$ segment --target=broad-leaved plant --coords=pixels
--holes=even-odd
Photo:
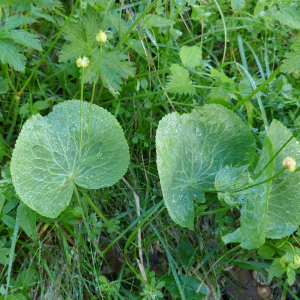
[[[267,238],[281,238],[292,234],[300,223],[300,208],[299,204],[300,176],[299,170],[286,169],[282,164],[286,157],[292,157],[295,162],[300,159],[300,145],[287,128],[277,120],[273,120],[264,138],[264,143],[257,163],[254,166],[255,144],[254,138],[245,124],[231,111],[222,106],[214,104],[208,104],[201,108],[197,108],[189,114],[172,113],[161,120],[158,127],[156,139],[158,169],[165,203],[173,220],[180,225],[193,230],[194,226],[194,202],[205,203],[205,192],[218,192],[218,196],[222,203],[234,207],[240,207],[241,217],[241,227],[223,237],[225,243],[235,242],[247,249],[253,249],[262,246]]]
[[[110,186],[117,182],[126,172],[129,161],[129,155],[128,146],[122,129],[115,117],[106,110],[96,105],[76,100],[69,100],[56,105],[50,114],[44,117],[38,114],[27,120],[20,133],[12,156],[11,169],[12,179],[17,193],[25,204],[42,215],[53,218],[58,216],[69,204],[74,190],[74,184],[89,189],[97,189]]]

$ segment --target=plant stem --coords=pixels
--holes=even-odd
[[[87,147],[89,139],[90,129],[90,119],[92,106],[94,98],[95,93],[95,89],[96,83],[98,79],[99,74],[101,66],[102,58],[102,42],[100,42],[100,46],[99,61],[97,69],[94,80],[92,91],[91,103],[90,103],[88,119],[88,128],[87,137],[86,150],[87,152]]]
[[[92,92],[91,102],[92,104],[94,99],[95,89],[96,83],[98,78],[101,66],[102,58],[102,44],[104,43],[100,42],[100,47],[99,60],[97,69],[94,80]]]
[[[80,158],[82,154],[83,132],[83,97],[84,79],[84,67],[82,67],[81,70],[82,70],[81,75],[81,93],[80,114],[80,145],[79,149],[80,153]]]
[[[15,106],[14,111],[12,124],[9,129],[8,135],[7,136],[6,141],[9,145],[10,141],[12,135],[17,121],[18,113],[20,98],[16,93],[14,96],[14,98]]]
[[[89,238],[91,236],[90,233],[89,227],[87,223],[86,217],[85,216],[85,212],[82,205],[82,202],[79,196],[78,190],[75,183],[73,183],[74,185],[74,189],[77,200],[80,207],[82,209],[82,213],[83,221],[85,225],[88,235]]]

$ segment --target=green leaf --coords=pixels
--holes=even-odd
[[[97,52],[98,48],[99,42],[96,41],[96,36],[100,29],[100,21],[96,17],[93,12],[93,10],[87,10],[87,14],[82,17],[82,23],[69,23],[64,31],[65,35],[65,39],[70,43],[64,45],[59,55],[59,61],[63,62],[75,60],[78,56],[87,56],[91,57],[93,53]],[[61,27],[64,22],[60,22]]]
[[[227,108],[230,108],[230,102],[231,100],[229,94],[230,90],[228,88],[228,84],[222,84],[221,86],[212,88],[210,94],[208,95],[209,99],[210,100],[206,103],[209,104],[219,104]]]
[[[12,179],[17,193],[25,204],[43,216],[55,218],[66,208],[70,201],[75,184],[85,188],[96,189],[113,185],[125,174],[129,161],[129,155],[128,146],[121,127],[115,118],[107,110],[83,101],[82,114],[83,121],[81,134],[80,110],[81,102],[76,99],[59,103],[48,116],[43,117],[38,114],[34,116],[25,123],[19,136],[12,156],[11,169]],[[88,156],[97,156],[92,165],[83,163]],[[82,134],[82,144],[80,142]]]
[[[35,269],[31,268],[23,270],[22,271],[18,276],[15,282],[14,288],[23,288],[25,289],[32,286],[36,284],[37,277],[37,273]]]
[[[184,275],[179,275],[179,278],[183,288],[183,291],[186,297],[186,299],[193,300],[197,300],[206,298],[207,294],[207,291],[204,283],[197,278],[195,277]],[[173,276],[171,275],[169,276],[164,276],[160,277],[160,280],[165,282],[165,288],[171,292],[173,294],[180,298],[182,296],[181,295],[175,280]]]
[[[268,13],[273,19],[277,20],[284,25],[285,25],[293,29],[300,29],[300,11],[297,10],[296,7],[290,6],[285,5],[284,7],[280,7],[279,11],[274,8],[270,9]]]
[[[133,66],[133,62],[126,61],[128,59],[127,55],[122,52],[117,51],[113,51],[108,53],[103,52],[100,70],[101,81],[103,82],[104,87],[108,88],[111,94],[116,97],[120,94],[121,88],[119,84],[122,84],[122,78],[127,79],[130,75],[132,78],[135,74],[135,70]],[[95,53],[92,57],[90,65],[85,69],[84,76],[84,81],[88,81],[91,83],[93,82],[96,74],[98,63],[99,65],[99,54]]]
[[[0,39],[0,49],[1,47],[0,58],[2,62],[3,63],[7,63],[6,62],[13,68],[18,71],[23,71],[25,70],[25,66],[26,58],[23,54],[19,53],[24,49],[19,45],[15,44],[9,41],[3,40]]]
[[[211,68],[210,71],[212,76],[217,79],[221,81],[220,82],[224,84],[228,83],[233,82],[233,79],[231,79],[224,74],[213,68]]]
[[[300,172],[295,172],[288,180],[287,177],[291,175],[289,170],[285,170],[281,175],[272,180],[272,192],[269,196],[267,227],[266,236],[270,238],[280,238],[289,235],[295,231],[300,224],[300,208],[298,198],[299,200],[300,182]],[[268,136],[272,142],[276,154],[283,145],[292,135],[289,129],[287,128],[277,120],[274,119],[267,133]],[[274,175],[283,169],[282,162],[286,156],[293,156],[298,162],[300,158],[300,144],[294,137],[279,154],[275,159]]]
[[[271,186],[271,181],[267,182],[246,190],[241,194],[243,198],[247,198],[243,202],[241,210],[241,227],[234,232],[226,235],[223,238],[224,243],[241,243],[242,248],[251,249],[257,248],[264,244],[265,239],[267,212],[266,207],[268,204],[268,196]],[[274,150],[270,139],[266,136],[261,154],[257,167],[256,165],[255,173],[259,173],[270,159],[274,156]],[[253,183],[258,183],[272,177],[274,168],[274,161],[266,169]]]
[[[11,229],[14,229],[16,222],[16,220],[12,217],[8,215],[4,215],[1,219],[3,222],[4,223]]]
[[[9,212],[18,204],[19,200],[16,198],[11,199],[4,207],[3,206],[2,213],[5,214]]]
[[[296,278],[296,274],[294,270],[294,269],[289,266],[287,268],[286,274],[287,272],[287,281],[288,285],[291,285],[289,286],[293,285],[296,279],[295,276]]]
[[[270,258],[274,256],[275,254],[275,250],[271,247],[267,245],[264,245],[260,247],[257,251],[258,255],[259,255],[265,258]]]
[[[8,18],[6,24],[0,30],[0,49],[1,47],[0,58],[3,63],[7,63],[16,70],[21,71],[25,70],[25,63],[26,59],[24,55],[18,52],[21,52],[25,49],[22,47],[30,47],[37,50],[43,50],[37,36],[20,29],[14,30],[12,29],[22,25],[32,23],[34,20],[28,17],[15,15]],[[9,40],[5,40],[8,38],[14,40],[15,43]]]
[[[241,9],[244,5],[246,1],[244,0],[231,0],[231,4],[232,8],[234,11],[237,10]]]
[[[180,116],[178,113],[169,114],[160,121],[156,136],[157,158],[157,162],[161,185],[165,203],[172,219],[181,226],[193,229],[194,219],[194,205],[195,191],[214,189],[214,181],[217,173],[223,166],[230,165],[237,167],[249,164],[254,160],[255,144],[253,136],[241,119],[237,117],[234,113],[220,105],[210,104],[198,109],[193,110],[191,114],[184,114]]]
[[[291,46],[292,51],[288,53],[287,52],[280,68],[281,71],[287,73],[293,73],[298,74],[300,71],[300,39],[297,39]]]
[[[63,46],[59,56],[59,61],[64,62],[69,61],[74,62],[77,57],[87,55],[91,61],[89,65],[84,72],[84,82],[89,81],[91,84],[94,80],[98,69],[100,52],[99,44],[96,40],[96,36],[98,33],[100,28],[100,24],[98,19],[95,15],[92,10],[88,10],[88,14],[83,19],[83,24],[70,24],[66,27],[65,34],[66,34],[65,39],[70,42]],[[128,61],[128,56],[122,52],[115,50],[114,51],[108,52],[103,51],[99,75],[103,83],[104,87],[108,88],[111,94],[116,97],[119,95],[119,91],[121,91],[122,78],[127,79],[130,75],[132,78],[135,74],[134,62]]]
[[[264,244],[266,237],[271,238],[281,238],[292,234],[300,224],[300,208],[298,204],[300,185],[300,173],[296,172],[291,176],[290,170],[286,170],[273,179],[254,187],[245,190],[241,195],[244,199],[241,211],[241,227],[234,232],[223,237],[224,243],[235,242],[240,242],[242,247],[249,249],[253,249],[259,247]],[[259,173],[263,168],[279,150],[292,135],[290,131],[277,120],[273,120],[269,129],[266,135],[262,151],[255,173]],[[294,137],[261,174],[252,184],[261,182],[267,180],[279,172],[283,169],[282,162],[286,156],[294,157],[298,161],[300,157],[300,148],[299,143]]]
[[[262,12],[262,10],[263,12],[266,5],[266,0],[259,0],[261,1],[257,1],[254,11],[254,16],[256,16]]]
[[[56,22],[54,17],[44,12],[45,11],[41,8],[33,5],[31,5],[31,10],[29,16],[32,18],[36,20],[41,18],[47,20],[47,21],[52,23],[55,24]]]
[[[3,300],[3,299],[10,300],[27,300],[27,298],[21,293],[15,293],[17,294],[8,295],[5,299],[3,295],[0,299]]]
[[[18,30],[12,30],[8,31],[4,31],[0,32],[0,38],[9,38],[13,39],[16,43],[23,45],[23,46],[33,48],[38,50],[42,50],[40,43],[36,35],[24,31]]]
[[[34,211],[28,207],[22,202],[21,202],[17,210],[17,216],[21,227],[29,237],[32,237],[35,241],[37,237],[36,226],[36,211]]]
[[[12,9],[16,11],[17,12],[23,11],[33,10],[35,6],[32,4],[34,4],[47,9],[51,11],[52,10],[54,9],[54,6],[61,6],[61,2],[58,0],[8,0],[9,1],[11,1],[12,2],[7,5],[13,5]],[[3,0],[1,0],[0,0],[0,4],[2,2]],[[7,0],[5,0],[3,1],[7,1]]]
[[[0,77],[0,94],[5,94],[7,92],[9,88],[7,83],[6,82],[4,78]]]
[[[9,257],[8,257],[10,253],[10,248],[0,248],[0,264],[6,265],[7,263],[8,265]]]
[[[205,6],[201,5],[202,6],[196,5],[192,5],[192,12],[191,17],[194,19],[199,21],[200,20],[208,21],[208,19],[212,14],[213,13],[209,11],[207,7],[209,6]]]
[[[202,49],[197,46],[183,46],[180,50],[180,58],[182,62],[183,65],[188,68],[194,68],[201,65],[202,53]]]
[[[33,106],[34,109],[40,111],[38,110],[43,110],[50,107],[50,104],[48,102],[44,101],[36,101]]]
[[[276,258],[271,265],[271,266],[268,273],[268,280],[270,281],[275,277],[279,277],[284,274],[285,268],[281,265],[280,261],[280,258]]]
[[[3,30],[10,30],[14,28],[19,27],[23,25],[32,23],[34,20],[28,17],[24,16],[15,15],[10,17],[9,17],[6,22],[4,27],[1,28],[1,32]]]
[[[152,14],[147,14],[149,15],[146,15],[143,21],[142,25],[148,28],[153,27],[164,27],[169,26],[175,24],[175,22],[173,21],[160,16]]]
[[[171,69],[171,73],[168,78],[168,83],[167,81],[166,87],[167,91],[178,94],[182,95],[183,94],[187,94],[192,95],[196,93],[195,87],[192,86],[192,83],[190,78],[189,77],[189,71],[177,64],[172,64],[170,68]]]

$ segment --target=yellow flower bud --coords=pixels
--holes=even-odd
[[[76,64],[79,69],[82,65],[82,61],[81,57],[78,57],[76,60]]]
[[[297,164],[296,160],[292,157],[288,157],[290,156],[286,157],[283,161],[282,164],[284,167],[292,172],[296,169]]]
[[[83,57],[82,59],[81,57],[77,58],[76,63],[77,67],[81,68],[80,67],[86,68],[89,65],[90,61],[88,57],[84,56]]]
[[[105,32],[101,30],[100,30],[98,34],[96,36],[96,40],[99,42],[105,43],[107,40],[107,36]]]

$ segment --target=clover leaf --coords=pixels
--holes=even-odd
[[[97,189],[110,186],[117,182],[126,172],[129,161],[129,152],[122,128],[116,119],[106,110],[96,105],[83,102],[81,111],[81,102],[77,100],[69,100],[56,105],[51,113],[44,117],[38,114],[34,116],[25,123],[19,136],[12,156],[11,169],[12,179],[17,193],[25,204],[44,216],[55,218],[67,207],[71,199],[75,185],[90,189]]]
[[[254,160],[255,144],[254,138],[249,130],[242,120],[232,112],[221,105],[209,104],[201,108],[192,110],[193,113],[180,115],[176,113],[169,114],[160,121],[158,128],[156,137],[157,155],[157,162],[161,185],[165,203],[172,219],[181,226],[193,229],[194,223],[194,205],[193,200],[199,202],[204,202],[204,194],[203,190],[209,190],[214,189],[214,182],[217,172],[223,167],[227,165],[238,167],[249,164]]]

